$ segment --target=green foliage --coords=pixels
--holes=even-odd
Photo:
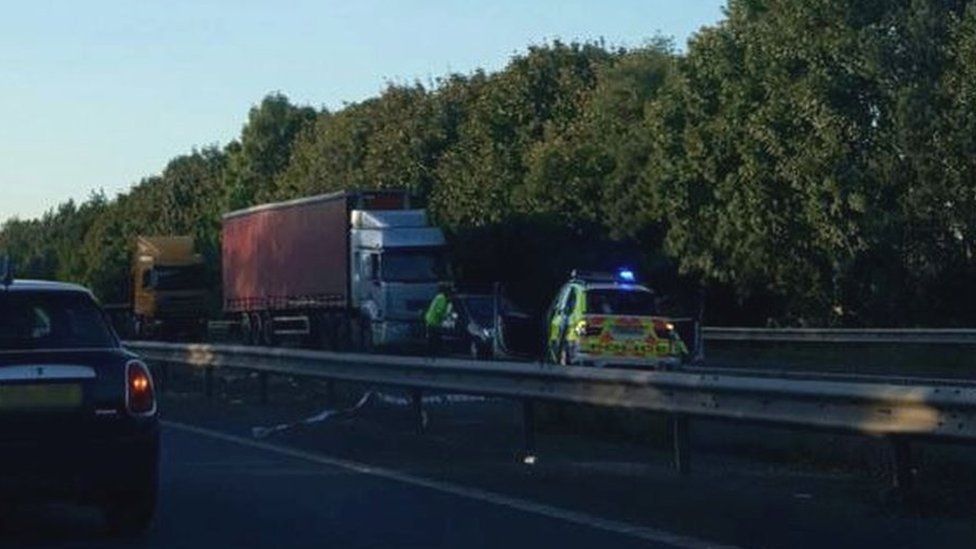
[[[231,210],[243,208],[266,200],[273,196],[273,180],[288,164],[291,154],[292,144],[298,134],[316,118],[315,110],[308,107],[294,107],[283,94],[275,93],[265,97],[260,105],[251,109],[237,146],[228,151],[229,159],[226,173],[228,198],[226,203]]]
[[[724,21],[695,35],[684,54],[660,37],[639,48],[609,49],[600,44],[553,43],[529,48],[496,74],[451,75],[430,84],[389,85],[377,96],[332,112],[294,106],[282,94],[270,94],[250,112],[240,137],[222,150],[209,148],[174,159],[160,175],[147,178],[116,199],[98,195],[79,205],[69,202],[37,220],[10,220],[0,228],[0,242],[28,275],[74,280],[93,286],[105,300],[123,300],[133,238],[138,234],[194,234],[207,258],[215,295],[219,294],[219,219],[224,212],[257,203],[346,189],[406,187],[427,202],[434,219],[447,229],[457,273],[464,282],[504,282],[516,298],[534,309],[544,306],[554,287],[572,267],[607,268],[624,262],[639,268],[664,291],[691,294],[699,282],[708,288],[711,322],[843,324],[959,324],[976,321],[976,294],[967,290],[976,273],[976,5],[962,0],[730,0]]]
[[[514,213],[532,213],[538,209],[529,196],[522,192],[532,149],[550,134],[562,130],[580,116],[583,99],[595,85],[597,65],[607,62],[612,55],[597,45],[567,45],[557,42],[546,48],[530,48],[527,55],[514,58],[507,69],[479,83],[457,128],[457,140],[444,155],[436,171],[441,184],[435,187],[431,196],[431,206],[440,221],[451,228],[501,222]]]
[[[973,316],[939,288],[972,268],[945,207],[969,201],[963,187],[945,189],[945,159],[972,165],[972,157],[957,156],[943,139],[943,123],[956,117],[945,109],[952,102],[942,83],[956,47],[954,33],[964,3],[919,0],[896,2],[773,0],[762,2],[731,1],[727,21],[696,36],[672,85],[650,109],[648,118],[653,150],[648,167],[649,190],[657,193],[668,228],[666,246],[683,268],[713,283],[731,284],[741,298],[765,296],[768,316],[821,323],[947,323]],[[946,309],[963,316],[944,315]]]

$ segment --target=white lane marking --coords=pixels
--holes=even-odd
[[[721,544],[656,529],[603,518],[580,512],[555,507],[519,498],[445,482],[427,479],[388,469],[276,445],[197,426],[171,421],[161,421],[165,427],[262,450],[289,457],[344,469],[358,473],[395,481],[469,499],[489,503],[523,512],[530,513],[656,543],[660,543],[683,549],[735,549],[734,546]]]

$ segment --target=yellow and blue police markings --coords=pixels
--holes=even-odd
[[[688,355],[688,350],[670,322],[664,318],[645,316],[592,315],[587,313],[586,284],[570,282],[564,301],[571,299],[574,304],[570,312],[556,310],[550,321],[547,347],[550,359],[558,361],[560,352],[579,352],[591,358],[615,357],[645,359],[650,360]]]

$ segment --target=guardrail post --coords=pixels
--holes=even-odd
[[[269,374],[266,372],[258,372],[260,404],[267,404],[269,401]]]
[[[536,458],[535,454],[536,446],[534,425],[535,427],[535,417],[534,402],[530,399],[524,399],[522,403],[523,441],[524,442],[522,459],[523,463],[530,464],[534,463]]]
[[[416,433],[421,436],[425,431],[425,425],[423,405],[423,393],[421,389],[414,388],[410,392],[412,413],[414,417]]]
[[[214,385],[213,372],[214,368],[211,366],[207,366],[204,370],[204,392],[207,399],[212,398],[213,394],[213,383]]]
[[[676,470],[680,475],[688,475],[690,472],[689,418],[683,414],[675,414],[670,417],[672,443],[673,449],[673,463]]]
[[[892,485],[894,489],[904,495],[908,495],[914,488],[914,474],[910,442],[906,437],[898,436],[892,436],[889,438],[891,451]]]

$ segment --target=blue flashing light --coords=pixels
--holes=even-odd
[[[618,270],[617,276],[619,280],[630,283],[635,282],[636,278],[634,272],[631,270],[626,268]]]

